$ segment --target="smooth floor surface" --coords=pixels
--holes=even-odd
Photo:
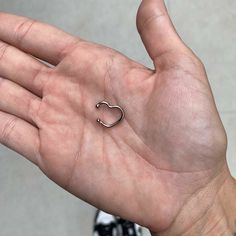
[[[92,235],[92,225],[95,209],[66,192],[47,179],[38,169],[18,155],[0,145],[0,236],[7,236],[87,236]],[[236,0],[197,0],[184,0],[172,1],[165,1],[179,33],[184,40],[202,60],[205,64],[220,113],[228,134],[229,143],[228,152],[228,162],[232,173],[236,178],[236,68],[235,64],[236,60],[236,29],[235,25],[236,19]],[[151,62],[147,56],[136,29],[135,22],[136,13],[140,0],[101,0],[97,1],[91,0],[30,0],[0,0],[0,10],[30,17],[55,25],[77,36],[115,48],[130,57],[151,67]]]

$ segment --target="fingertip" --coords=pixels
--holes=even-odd
[[[182,41],[176,31],[167,11],[164,0],[143,0],[138,10],[137,17],[137,28],[139,33],[146,48],[148,53],[153,61],[158,57],[166,53],[166,52],[173,51],[181,49],[184,45]]]

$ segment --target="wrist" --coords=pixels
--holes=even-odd
[[[235,201],[236,197],[236,188],[235,181],[230,175],[222,185],[215,197],[211,205],[207,208],[205,212],[183,235],[186,236],[197,235],[206,236],[210,236],[221,235],[230,236],[234,235],[235,229],[236,229],[235,225],[236,213],[236,205]],[[204,199],[201,200],[204,201]]]
[[[203,189],[202,189],[189,199],[170,227],[165,232],[153,233],[152,232],[152,236],[176,236],[180,235],[185,236],[192,236],[196,235],[203,236],[227,235],[232,236],[236,231],[236,227],[235,223],[236,217],[236,181],[230,174],[227,166],[225,170]]]
[[[215,233],[216,236],[218,231],[219,236],[220,235],[227,235],[226,233],[231,236],[236,234],[236,226],[235,222],[236,218],[236,183],[235,179],[231,176],[230,175],[228,179],[227,179],[217,195],[214,206],[213,210],[208,213],[211,213],[210,217],[212,217],[212,223],[213,223],[211,232]]]

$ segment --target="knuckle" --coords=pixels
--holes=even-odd
[[[58,54],[58,58],[61,60],[63,59],[77,48],[82,42],[83,41],[73,37],[68,37],[68,41],[66,45],[62,48],[60,50]]]
[[[6,81],[7,80],[1,77],[0,78],[0,92],[2,90],[3,92],[5,84]]]
[[[189,66],[191,68],[196,68],[203,69],[204,67],[204,65],[200,59],[191,52],[188,51],[187,53],[177,53],[176,60],[177,64],[183,65],[185,66]]]
[[[45,66],[42,66],[40,67],[36,69],[35,68],[34,75],[32,77],[32,84],[36,87],[34,88],[38,88],[39,91],[41,91],[43,86],[43,79],[42,79],[45,75],[46,73],[47,75],[47,69],[49,72],[49,69],[44,67]]]
[[[37,21],[28,18],[24,18],[20,24],[18,24],[14,31],[14,33],[15,39],[18,44],[21,44],[24,39],[32,27],[36,22]]]
[[[39,99],[37,98],[31,98],[30,100],[29,98],[28,108],[28,112],[27,110],[28,116],[34,124],[37,117],[38,112],[40,105]]]
[[[189,64],[192,65],[192,68],[200,69],[201,70],[205,70],[205,67],[203,63],[197,56],[194,55],[192,56],[193,55],[189,56],[188,61]]]
[[[7,43],[0,42],[0,61],[3,59],[6,53],[9,46],[10,45],[5,44]]]
[[[205,71],[205,66],[201,59],[197,57],[195,57],[195,62],[196,66],[200,68],[200,69],[204,69]]]
[[[150,4],[145,4],[145,6],[141,5],[141,6],[139,9],[137,16],[137,25],[139,32],[144,31],[142,30],[146,28],[154,22],[158,21],[164,17],[166,17],[167,13],[165,11],[161,10],[157,10],[154,4],[152,3],[148,3]]]
[[[13,118],[9,118],[3,126],[3,127],[0,133],[0,143],[5,144],[7,144],[10,138],[11,134],[13,131],[15,127],[16,123],[18,119],[17,117],[11,117]]]

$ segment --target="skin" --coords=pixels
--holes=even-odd
[[[38,166],[49,178],[69,192],[100,209],[138,223],[149,228],[153,235],[216,235],[214,230],[219,226],[217,219],[208,226],[210,216],[216,215],[225,222],[219,225],[226,236],[232,234],[234,227],[232,207],[222,196],[228,196],[228,200],[235,197],[235,182],[229,171],[226,161],[226,149],[227,143],[225,131],[216,108],[204,67],[201,62],[179,37],[174,29],[162,0],[143,0],[137,15],[137,27],[146,48],[154,63],[155,70],[151,70],[126,57],[115,50],[74,37],[45,24],[0,12],[0,143],[16,151]],[[125,119],[118,125],[110,129],[104,128],[95,121],[99,117],[108,123],[116,121],[120,114],[117,110],[110,110],[104,107],[96,110],[95,105],[102,100],[122,107],[125,112]],[[54,65],[49,67],[35,58],[40,59]]]

